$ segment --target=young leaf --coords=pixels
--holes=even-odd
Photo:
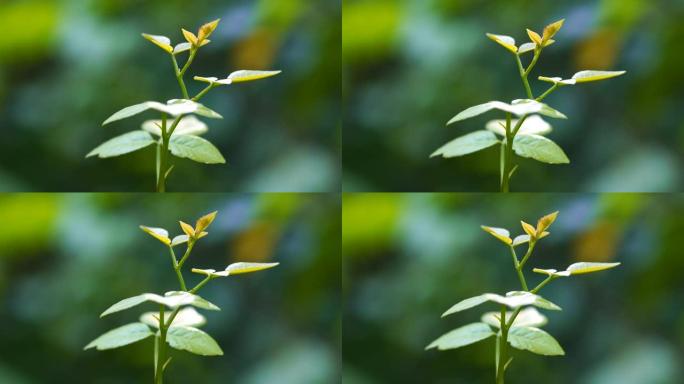
[[[536,233],[536,228],[530,224],[527,223],[523,221],[521,221],[521,225],[524,231],[531,237],[536,237],[537,231]]]
[[[144,33],[141,35],[147,40],[151,42],[164,50],[169,53],[173,53],[173,47],[171,46],[171,42],[169,38],[164,36],[156,35],[152,35]]]
[[[205,24],[200,27],[197,35],[197,39],[198,43],[201,43],[206,39],[214,32],[218,25],[221,19],[217,19],[215,20]]]
[[[162,228],[149,227],[140,225],[140,229],[167,245],[171,245],[171,241],[168,234],[168,231]]]
[[[537,223],[536,230],[537,234],[539,235],[543,233],[545,231],[554,223],[558,215],[559,211],[555,211],[540,218]]]
[[[538,115],[531,115],[524,120],[517,134],[522,135],[543,135],[549,133],[552,129],[551,125]],[[486,129],[499,135],[505,137],[505,128],[506,120],[499,119],[497,120],[492,120],[487,123],[485,127]],[[511,129],[518,123],[518,119],[511,119]]]
[[[206,229],[212,224],[215,219],[217,215],[218,211],[214,211],[212,212],[207,214],[199,218],[196,222],[196,224],[194,230],[196,233],[200,233]]]
[[[206,333],[196,328],[185,326],[173,326],[168,330],[167,337],[167,341],[170,346],[179,350],[184,350],[198,355],[207,356],[218,356],[223,355],[223,352],[214,339]]]
[[[190,237],[194,237],[195,236],[195,232],[194,228],[190,225],[182,221],[179,221],[179,223],[183,231],[186,235]]]
[[[185,43],[180,43],[175,46],[173,52],[174,56],[175,55],[191,50],[193,46],[192,44],[188,42],[183,42]],[[212,40],[206,39],[200,45],[200,47],[209,44]]]
[[[543,43],[542,41],[542,37],[537,33],[529,29],[526,29],[528,35],[531,41],[537,45],[541,47]]]
[[[564,18],[553,23],[548,25],[544,28],[542,40],[544,44],[545,43],[551,39],[561,28],[563,26],[564,20]]]
[[[86,158],[96,156],[100,158],[110,158],[133,152],[147,147],[157,142],[146,132],[138,130],[139,131],[133,131],[113,138],[101,144],[86,155]]]
[[[541,81],[552,83],[560,85],[573,85],[576,83],[576,79],[568,79],[564,80],[560,77],[552,77],[540,76],[537,78]]]
[[[168,307],[174,309],[181,306],[190,305],[209,310],[221,310],[217,306],[196,295],[187,292],[171,291],[162,296],[151,293],[146,293],[121,300],[103,312],[100,316],[101,317],[124,310],[128,309],[148,301],[167,306]]]
[[[517,53],[520,54],[521,54],[534,51],[536,46],[536,44],[532,42],[528,42],[521,45],[518,49]]]
[[[279,263],[253,263],[240,262],[229,265],[224,271],[217,272],[213,269],[201,269],[193,268],[191,271],[194,273],[203,274],[208,276],[219,277],[225,277],[240,274],[250,273],[272,268],[279,265]]]
[[[447,158],[461,156],[482,150],[497,144],[499,141],[493,133],[485,130],[480,130],[459,137],[447,143],[432,153],[430,157],[441,156]]]
[[[222,85],[228,85],[232,84],[232,80],[225,78],[227,79],[222,79],[220,80],[216,77],[206,77],[196,76],[195,75],[194,80],[202,82],[205,82],[213,85],[217,84]]]
[[[512,245],[515,246],[522,245],[520,244],[528,243],[530,240],[530,236],[526,234],[525,235],[521,235],[517,236],[513,239]]]
[[[572,275],[582,274],[596,272],[613,268],[619,266],[621,263],[618,262],[612,263],[586,262],[578,262],[580,263],[575,263],[569,266],[566,270],[568,272]]]
[[[179,235],[177,236],[176,236],[172,239],[171,244],[172,246],[176,246],[188,242],[190,238],[186,235]]]
[[[178,124],[173,133],[173,135],[191,135],[198,136],[207,132],[208,128],[206,124],[194,116],[185,116]],[[161,137],[161,128],[162,120],[148,120],[143,123],[141,128],[146,131],[156,136]],[[167,122],[167,131],[170,127],[168,121]]]
[[[572,78],[578,83],[597,81],[611,78],[623,75],[627,71],[604,71],[586,70],[575,73]]]
[[[208,141],[198,136],[186,135],[173,135],[169,142],[169,149],[174,156],[181,158],[187,158],[194,161],[206,164],[222,164],[226,162],[224,158],[216,147]]]
[[[247,70],[240,70],[231,73],[227,78],[229,80],[233,83],[245,82],[250,81],[262,79],[274,76],[279,74],[283,71],[269,71]]]
[[[502,46],[513,53],[517,53],[518,49],[515,44],[515,39],[509,36],[487,33],[486,36]]]
[[[181,28],[183,36],[184,36],[187,42],[191,44],[196,46],[197,44],[198,39],[196,35],[193,33],[182,28]]]
[[[571,274],[567,271],[560,271],[560,272],[555,269],[545,269],[535,268],[534,267],[533,272],[543,274],[545,274],[549,276],[562,277],[566,277],[570,275]]]
[[[562,348],[554,338],[543,330],[533,327],[516,327],[510,329],[508,336],[508,340],[511,346],[521,350],[527,350],[537,354],[548,356],[561,356],[565,354]]]
[[[552,164],[565,164],[570,162],[563,150],[555,143],[549,139],[545,137],[537,135],[517,135],[513,142],[513,149],[519,156],[534,159],[541,162]]]
[[[425,348],[428,349],[436,348],[439,350],[455,349],[475,343],[495,335],[490,326],[484,323],[472,323],[453,330],[441,336]]]
[[[529,292],[519,291],[513,291],[507,293],[505,297],[497,294],[487,293],[466,299],[456,304],[446,311],[442,316],[443,317],[468,309],[472,308],[486,302],[492,302],[507,306],[513,309],[530,305],[549,310],[561,310],[560,307],[538,295]]]
[[[549,320],[534,307],[527,307],[529,308],[522,309],[514,321],[512,327],[540,327],[545,325]],[[481,321],[494,327],[499,328],[500,326],[500,312],[487,312],[481,317]],[[512,316],[513,312],[507,312],[506,317],[507,321]]]
[[[543,103],[529,99],[516,99],[509,104],[499,101],[492,101],[468,108],[455,116],[447,123],[447,125],[483,114],[493,109],[496,109],[514,114],[518,116],[528,115],[537,113],[554,118],[567,119],[565,115]]]
[[[85,346],[84,350],[95,348],[98,350],[105,350],[117,348],[134,343],[154,335],[148,326],[142,323],[132,323],[111,330],[100,336]]]
[[[206,324],[206,318],[202,315],[193,307],[185,307],[179,311],[175,317],[171,326],[181,326],[200,327]],[[140,322],[146,324],[155,328],[159,328],[159,312],[147,312],[140,316]],[[171,317],[171,313],[165,311],[164,320],[165,326],[168,326],[168,321]]]
[[[485,231],[498,239],[506,244],[512,244],[512,239],[510,238],[510,234],[508,230],[501,228],[494,227],[490,227],[482,225],[481,228]]]

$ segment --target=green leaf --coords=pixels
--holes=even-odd
[[[224,271],[217,272],[213,269],[201,269],[193,268],[191,272],[216,277],[225,277],[240,274],[250,273],[272,268],[280,264],[278,263],[257,263],[240,262],[229,265]]]
[[[563,150],[555,143],[549,139],[538,135],[518,135],[514,138],[513,145],[513,149],[519,156],[534,159],[541,162],[552,164],[565,164],[570,162]]]
[[[206,318],[198,312],[192,307],[185,307],[178,312],[172,323],[172,326],[183,326],[200,327],[206,323]],[[140,316],[140,322],[146,324],[155,328],[159,328],[159,312],[147,312]],[[165,312],[164,316],[165,322],[165,326],[168,325],[168,320],[170,319],[171,313]]]
[[[176,236],[172,239],[171,244],[172,246],[181,245],[179,244],[187,243],[189,240],[189,236],[185,235],[179,235],[177,236]]]
[[[469,345],[488,338],[495,335],[488,324],[480,323],[472,323],[453,330],[441,336],[425,348],[428,349],[436,348],[439,350],[445,350],[458,348]]]
[[[523,327],[527,326],[540,327],[544,325],[548,322],[547,318],[534,307],[527,307],[529,308],[522,309],[514,321],[512,327]],[[481,317],[481,321],[494,327],[499,328],[500,326],[500,312],[487,312]],[[513,314],[513,312],[506,312],[506,317],[507,323]]]
[[[168,231],[162,228],[150,227],[139,225],[140,229],[147,233],[161,242],[167,245],[171,244],[171,240],[170,240],[168,235]]]
[[[206,124],[194,116],[186,116],[178,124],[173,133],[173,135],[193,135],[198,136],[207,132],[208,128]],[[161,136],[161,130],[162,120],[148,120],[143,123],[141,128],[146,131],[156,136]],[[167,120],[167,131],[170,127],[170,124]]]
[[[574,79],[568,79],[564,80],[560,77],[552,77],[540,76],[537,78],[541,81],[557,84],[562,86],[563,85],[572,85],[576,84],[576,80]]]
[[[167,341],[170,346],[179,350],[184,350],[196,354],[204,356],[218,356],[223,355],[223,352],[214,339],[206,333],[196,328],[185,326],[174,326],[169,329],[167,335]]]
[[[497,144],[499,141],[493,133],[483,130],[479,130],[459,137],[447,143],[432,153],[430,157],[440,156],[440,155],[446,158],[461,156],[482,150]]]
[[[610,263],[588,262],[581,262],[572,264],[564,271],[558,271],[554,269],[546,269],[534,268],[533,272],[537,273],[544,274],[551,276],[561,277],[565,277],[573,275],[583,274],[601,271],[613,268],[618,266],[622,263]]]
[[[486,36],[502,46],[513,53],[517,53],[518,49],[515,44],[515,39],[509,36],[487,33]]]
[[[531,42],[529,42],[521,45],[518,49],[517,53],[520,54],[521,54],[534,51],[536,46],[536,44]]]
[[[120,301],[113,305],[101,314],[100,317],[106,316],[110,314],[131,308],[145,302],[152,302],[163,305],[173,309],[181,306],[190,305],[209,310],[220,310],[217,306],[209,302],[197,295],[192,294],[188,292],[171,291],[162,296],[151,293],[146,293],[128,298]]]
[[[519,129],[517,134],[521,135],[525,134],[530,135],[530,134],[543,135],[549,133],[552,129],[551,125],[538,115],[533,115],[526,118]],[[505,137],[506,133],[505,130],[506,120],[500,119],[490,121],[485,125],[486,129],[499,135]],[[511,130],[515,127],[519,120],[517,119],[511,119]]]
[[[508,306],[510,308],[515,309],[520,307],[532,305],[541,308],[549,310],[561,310],[561,308],[538,295],[529,292],[519,291],[513,291],[507,293],[505,297],[497,294],[487,293],[466,299],[456,304],[446,311],[442,316],[443,317],[468,309],[472,308],[488,301]]]
[[[485,231],[501,241],[508,245],[512,244],[512,241],[510,237],[510,232],[506,229],[502,228],[492,227],[482,225],[481,228]]]
[[[510,329],[508,336],[508,342],[514,347],[521,350],[527,350],[537,354],[548,356],[561,356],[565,354],[562,348],[554,338],[543,330],[533,327],[518,327]]]
[[[108,118],[103,124],[104,125],[127,118],[131,117],[151,109],[173,116],[178,116],[193,113],[207,117],[220,119],[222,116],[199,103],[190,100],[180,99],[172,99],[165,104],[154,101],[149,101],[127,107],[120,110]]]
[[[597,81],[607,79],[623,75],[627,71],[604,71],[588,70],[584,70],[576,73],[571,77],[578,83]]]
[[[491,110],[496,109],[514,114],[520,116],[534,114],[540,114],[554,118],[567,119],[565,115],[543,103],[529,99],[516,99],[510,104],[499,101],[492,101],[471,107],[459,113],[450,120],[447,125],[483,114]]]
[[[525,235],[521,235],[517,236],[513,239],[512,244],[513,246],[517,246],[522,244],[527,243],[530,241],[530,236],[526,234]]]
[[[216,147],[208,141],[198,136],[184,135],[177,136],[173,135],[170,140],[169,145],[169,149],[173,155],[182,158],[187,158],[197,162],[208,164],[222,164],[226,162],[224,158]]]
[[[111,330],[95,339],[86,346],[84,350],[95,348],[98,350],[105,350],[117,348],[134,343],[154,335],[148,326],[142,323],[131,323]]]
[[[86,155],[86,158],[97,156],[101,158],[107,158],[114,157],[133,152],[144,148],[157,142],[146,132],[138,130],[140,131],[133,131],[113,138],[101,144]]]
[[[151,42],[164,50],[169,53],[172,53],[174,49],[171,45],[171,41],[168,37],[157,35],[152,35],[144,33],[141,35],[147,40]]]
[[[233,83],[245,82],[250,81],[262,79],[270,77],[277,75],[281,73],[281,71],[269,71],[247,70],[240,70],[231,73],[227,78],[229,80]]]

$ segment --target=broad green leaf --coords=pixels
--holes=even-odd
[[[481,226],[481,228],[485,231],[498,239],[503,242],[510,245],[514,241],[510,238],[510,234],[508,230],[501,228],[485,226]]]
[[[142,323],[132,323],[111,330],[100,336],[88,344],[84,349],[96,348],[98,350],[105,350],[117,348],[134,343],[154,335],[148,326]]]
[[[621,263],[618,262],[614,263],[586,262],[581,262],[572,264],[564,271],[558,271],[554,269],[543,269],[537,268],[533,269],[533,272],[553,276],[561,277],[565,277],[573,275],[583,274],[601,271],[613,268],[619,266]]]
[[[167,341],[170,346],[179,350],[184,350],[196,354],[204,356],[218,356],[223,355],[223,352],[214,339],[206,333],[196,328],[185,326],[173,326],[168,330],[167,337]]]
[[[181,326],[202,327],[206,322],[206,318],[202,315],[193,307],[185,307],[179,311],[172,322],[172,326]],[[155,328],[159,328],[159,312],[147,312],[140,316],[140,322],[146,324]],[[171,312],[165,312],[164,316],[165,322],[166,327],[171,316]]]
[[[493,133],[484,130],[480,130],[459,137],[447,143],[432,153],[430,157],[441,156],[447,158],[461,156],[479,151],[497,144],[499,141]]]
[[[279,74],[283,71],[268,71],[246,70],[240,70],[231,73],[226,79],[234,83],[244,82],[262,79],[274,76]]]
[[[509,36],[487,33],[486,36],[492,40],[499,44],[511,52],[516,53],[518,49],[515,44],[515,39]]]
[[[145,131],[133,131],[113,138],[101,144],[86,155],[87,159],[89,157],[97,156],[101,158],[107,158],[114,157],[133,152],[147,147],[157,142]]]
[[[206,124],[194,116],[187,116],[182,119],[174,130],[173,135],[193,135],[198,136],[207,132],[208,128]],[[156,136],[161,136],[161,128],[162,120],[147,120],[142,125],[142,129]],[[170,129],[171,121],[167,120],[167,130]]]
[[[177,136],[173,135],[169,142],[169,149],[174,156],[182,158],[187,158],[200,163],[209,164],[222,164],[226,162],[224,158],[216,147],[208,141],[198,136],[186,135],[181,135]]]
[[[152,302],[163,305],[173,309],[181,306],[190,305],[209,310],[220,310],[217,306],[209,302],[197,295],[192,294],[188,292],[171,291],[162,296],[151,293],[146,293],[128,298],[120,301],[113,305],[101,314],[100,317],[106,316],[110,314],[131,308],[145,302]]]
[[[140,227],[142,230],[163,243],[167,245],[171,244],[171,241],[168,234],[168,231],[162,228],[149,227],[141,225]]]
[[[517,236],[513,239],[512,245],[515,246],[522,245],[520,244],[528,243],[530,240],[530,236],[526,234],[525,235],[521,235]]]
[[[514,138],[513,145],[513,149],[519,156],[533,159],[542,162],[552,164],[565,164],[570,162],[563,150],[555,143],[549,139],[538,135],[518,135]]]
[[[169,53],[173,53],[173,47],[171,46],[171,42],[169,38],[167,37],[158,35],[154,35],[143,33],[142,36],[146,39],[164,50]]]
[[[425,348],[427,349],[436,348],[439,350],[445,350],[458,348],[469,345],[488,338],[495,335],[488,324],[480,323],[472,323],[453,330],[441,336]]]
[[[165,104],[154,101],[149,101],[124,108],[108,118],[102,125],[106,125],[110,123],[134,116],[151,109],[174,116],[178,116],[193,113],[211,118],[223,118],[219,114],[200,104],[191,100],[177,99],[172,99]]]
[[[615,263],[586,262],[581,262],[570,265],[566,270],[572,275],[582,274],[596,272],[604,270],[613,268],[618,266],[622,263],[617,262]]]
[[[556,340],[550,335],[541,329],[533,327],[515,327],[510,330],[508,336],[508,342],[514,347],[518,349],[530,351],[537,354],[548,356],[561,356],[565,354],[562,348]]]
[[[518,49],[517,53],[520,54],[534,51],[536,44],[531,42],[529,42],[521,45]]]
[[[534,307],[528,307],[521,310],[513,323],[512,327],[540,327],[545,325],[549,320]],[[494,327],[499,328],[500,326],[500,312],[487,312],[482,316],[481,321]],[[513,312],[506,312],[506,321],[508,322],[513,314]]]
[[[534,114],[540,114],[554,118],[567,119],[565,115],[543,103],[529,99],[516,99],[510,104],[499,101],[492,101],[471,107],[459,113],[450,120],[447,125],[483,114],[491,110],[496,109],[514,114],[520,116]]]
[[[454,305],[441,316],[443,317],[468,309],[472,308],[486,302],[493,302],[498,304],[505,305],[513,309],[530,305],[549,310],[561,310],[561,308],[538,295],[529,292],[519,291],[512,291],[503,296],[491,293],[487,293],[466,299]]]
[[[201,269],[193,268],[191,272],[216,277],[225,277],[240,274],[250,273],[267,269],[272,268],[280,264],[278,263],[253,263],[240,262],[229,265],[225,270],[218,272],[213,269]]]
[[[522,135],[526,134],[529,135],[533,134],[538,135],[543,135],[549,133],[552,129],[551,125],[538,115],[531,115],[524,120],[517,134]],[[505,128],[506,120],[500,119],[489,121],[486,125],[486,129],[504,137],[506,136]],[[511,119],[511,130],[515,127],[518,122],[518,119]]]
[[[581,71],[574,74],[572,78],[578,83],[603,80],[619,76],[627,72],[625,71],[602,71],[590,70]]]

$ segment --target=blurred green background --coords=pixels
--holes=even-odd
[[[236,69],[281,69],[284,73],[271,79],[216,89],[201,101],[223,115],[225,120],[208,120],[209,133],[204,136],[216,144],[229,164],[209,166],[178,159],[168,184],[169,191],[326,191],[339,189],[340,106],[340,5],[338,1],[272,0],[137,1],[131,0],[11,0],[0,3],[0,23],[5,31],[0,38],[0,191],[150,191],[154,189],[154,151],[151,147],[135,154],[107,160],[83,158],[91,149],[108,139],[139,127],[143,120],[158,118],[149,113],[103,128],[100,123],[120,108],[148,100],[164,101],[181,96],[168,55],[140,36],[142,32],[169,36],[175,44],[182,41],[181,27],[194,31],[204,23],[221,17],[221,24],[186,75],[186,84],[193,95],[204,86],[191,79],[195,75],[224,77]]]
[[[464,108],[491,100],[509,101],[525,95],[514,60],[508,51],[485,37],[485,32],[512,35],[519,44],[528,40],[525,28],[540,31],[546,24],[565,17],[565,25],[556,37],[557,43],[545,50],[532,74],[535,95],[547,87],[535,79],[540,75],[568,77],[582,69],[624,69],[629,73],[619,78],[561,89],[544,100],[569,116],[569,120],[552,120],[555,130],[548,136],[564,148],[571,161],[571,165],[553,166],[522,158],[511,188],[516,191],[679,191],[684,185],[682,176],[684,133],[681,106],[684,101],[684,57],[681,53],[681,42],[684,38],[684,3],[680,0],[559,0],[555,1],[507,0],[345,0],[343,7],[344,187],[345,191],[498,191],[498,151],[494,148],[461,158],[427,158],[434,150],[456,137],[483,127],[488,120],[502,117],[493,112],[446,128],[446,122]]]
[[[178,219],[193,223],[199,216],[217,209],[219,213],[206,238],[199,242],[186,266],[219,269],[235,261],[279,261],[281,266],[264,272],[213,281],[203,289],[202,296],[223,308],[220,312],[203,312],[209,322],[203,328],[217,340],[226,354],[220,357],[203,357],[170,349],[173,360],[167,371],[169,383],[331,383],[339,380],[341,316],[340,279],[340,197],[309,194],[224,195],[220,194],[168,194],[162,197],[149,194],[12,194],[0,196],[0,298],[0,382],[17,384],[58,382],[79,383],[136,383],[153,381],[153,339],[148,339],[123,348],[104,352],[82,350],[85,345],[103,332],[135,320],[144,312],[155,309],[155,305],[146,305],[101,319],[99,313],[122,298],[145,292],[161,293],[178,288],[165,246],[137,228],[139,224],[164,227],[173,235],[180,233]],[[202,277],[190,273],[188,268],[185,280],[194,285]]]
[[[684,197],[670,195],[608,194],[517,194],[504,197],[493,194],[347,194],[343,201],[343,357],[344,384],[387,383],[489,383],[494,381],[494,338],[460,349],[447,351],[423,350],[429,343],[446,332],[479,319],[482,312],[496,310],[497,306],[487,305],[442,319],[440,315],[459,300],[486,292],[504,293],[520,287],[506,246],[479,228],[481,224],[509,228],[514,235],[521,234],[520,219],[532,223],[545,214],[560,209],[559,217],[550,229],[551,235],[537,245],[526,274],[529,283],[535,285],[544,277],[530,272],[533,267],[562,269],[576,261],[620,261],[622,265],[613,270],[554,281],[541,294],[564,308],[562,312],[544,311],[549,320],[546,330],[556,337],[567,353],[565,357],[545,357],[514,349],[514,359],[507,372],[507,383],[638,384],[673,384],[682,382],[684,351],[684,305],[682,301],[684,260],[681,256],[681,235],[684,231]]]

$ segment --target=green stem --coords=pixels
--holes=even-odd
[[[189,57],[184,66],[180,71],[180,76],[184,76],[186,72],[194,60],[197,52],[197,48],[192,48],[190,52],[190,53]]]
[[[172,263],[174,270],[175,271],[182,291],[187,291],[183,276],[174,251],[173,252],[173,247],[170,245],[168,246]]]
[[[210,281],[214,279],[213,278],[212,276],[208,276],[199,283],[192,289],[188,292],[194,294],[195,294],[205,285]]]
[[[169,140],[170,136],[167,132],[167,118],[166,114],[162,114],[161,135],[161,146],[158,150],[157,163],[158,163],[157,170],[157,181],[156,192],[165,192],[165,175],[167,167],[168,155]]]
[[[507,352],[507,343],[508,329],[506,326],[506,306],[502,306],[500,313],[500,327],[501,335],[498,339],[498,348],[499,352],[498,355],[499,359],[497,364],[496,381],[497,384],[503,384],[504,382],[505,365]]]
[[[189,99],[189,95],[186,86],[184,82],[183,77],[184,72],[181,72],[178,65],[175,55],[171,54],[172,64],[173,62],[173,67],[175,75],[176,78],[183,95],[184,99]],[[187,67],[187,62],[186,65]]]
[[[201,91],[195,96],[190,100],[197,102],[198,101],[211,90],[217,86],[213,83],[211,84],[210,84]]]
[[[164,359],[166,351],[166,330],[164,318],[165,310],[165,306],[161,304],[159,314],[159,333],[160,331],[158,346],[157,356],[155,367],[156,365],[155,376],[155,384],[163,384],[163,373]]]
[[[549,275],[546,279],[539,284],[533,289],[530,292],[535,294],[545,286],[549,283],[557,278],[557,276]]]
[[[530,240],[527,251],[520,263],[520,268],[523,268],[528,259],[531,257],[533,250],[536,244],[536,240]]]
[[[531,88],[529,84],[527,76],[529,72],[524,69],[521,62],[519,54],[515,54],[517,66],[518,66],[520,76],[526,91],[529,100],[534,98],[532,92]],[[531,69],[531,67],[527,69]],[[536,53],[535,56],[536,58]]]
[[[528,290],[525,278],[520,264],[513,246],[509,244],[509,247],[515,268],[522,287],[524,291]]]
[[[536,101],[540,102],[545,98],[559,87],[559,83],[554,83],[550,88],[538,97],[537,96]]]
[[[188,258],[190,255],[195,244],[196,240],[195,240],[191,238],[188,242],[188,244],[185,252],[178,264],[178,269],[182,268],[185,262]]]
[[[510,172],[512,160],[512,146],[513,136],[511,133],[511,114],[507,112],[506,117],[506,121],[505,132],[506,140],[505,144],[502,148],[503,154],[502,152],[503,161],[501,165],[501,191],[505,193],[509,192],[510,186]]]

